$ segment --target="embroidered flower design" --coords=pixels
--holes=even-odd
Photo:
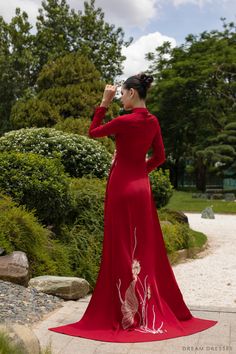
[[[167,329],[162,329],[163,325],[163,321],[158,328],[155,328],[156,312],[155,314],[154,305],[152,305],[152,316],[153,314],[152,329],[148,325],[148,303],[151,297],[151,287],[149,283],[147,286],[147,281],[148,275],[146,275],[144,281],[143,285],[139,277],[141,270],[140,260],[134,259],[134,255],[137,243],[136,232],[136,228],[135,226],[134,235],[134,247],[132,255],[132,271],[133,279],[125,292],[124,300],[121,295],[121,279],[119,279],[119,283],[117,284],[118,292],[121,303],[122,321],[122,325],[123,329],[127,329],[134,325],[135,321],[135,316],[137,315],[139,319],[139,327],[133,329],[145,333],[150,333],[154,334],[167,332]],[[137,286],[138,281],[139,282],[143,292],[143,295],[140,291]],[[141,306],[141,314],[139,311],[139,303]]]
[[[137,276],[140,272],[141,268],[140,263],[138,260],[134,259],[132,265],[132,270],[133,278],[137,280]]]
[[[121,310],[123,315],[122,322],[122,327],[125,329],[133,325],[134,321],[134,317],[138,310],[139,303],[135,293],[135,286],[136,280],[133,280],[130,284],[128,288],[125,293],[125,300],[123,300],[120,295],[121,304],[122,302]],[[121,280],[119,286],[119,288],[121,284]]]

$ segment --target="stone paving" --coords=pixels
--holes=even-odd
[[[137,343],[116,343],[104,342],[70,336],[53,332],[48,330],[49,327],[54,327],[78,321],[82,316],[89,302],[91,295],[77,301],[66,301],[63,307],[51,314],[44,320],[33,325],[32,329],[39,339],[42,347],[46,347],[51,342],[52,354],[149,354],[153,353],[168,354],[182,354],[187,353],[196,354],[200,353],[207,354],[219,353],[236,354],[236,309],[229,312],[224,308],[218,308],[190,307],[191,313],[196,317],[216,320],[220,321],[216,325],[204,331],[192,335],[160,341]]]

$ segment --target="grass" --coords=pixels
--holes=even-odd
[[[203,246],[207,240],[207,236],[203,233],[195,230],[190,229],[191,234],[192,232],[193,237],[191,238],[190,239],[189,247],[199,247],[199,248]]]
[[[173,211],[192,212],[200,212],[208,206],[212,206],[215,213],[236,213],[236,202],[226,202],[219,200],[209,200],[192,198],[192,192],[178,191],[175,190],[169,202],[165,207],[158,209],[158,215],[161,221],[168,221],[172,223],[172,225],[179,224],[181,217]],[[173,264],[178,263],[179,259],[178,250],[182,249],[178,247],[182,245],[181,242],[187,239],[187,244],[184,243],[184,249],[188,249],[188,257],[195,258],[196,254],[203,248],[207,241],[207,237],[204,233],[194,230],[189,227],[186,230],[186,224],[179,230],[164,224],[162,228],[170,262]]]
[[[212,206],[213,210],[215,213],[236,214],[236,202],[231,201],[231,202],[219,200],[213,200],[196,198],[192,198],[192,192],[187,192],[174,190],[174,193],[166,207],[170,209],[183,211],[186,212],[200,212],[205,208],[211,206]]]
[[[18,348],[13,344],[12,344],[8,335],[2,332],[0,332],[0,354],[26,354],[23,351]]]

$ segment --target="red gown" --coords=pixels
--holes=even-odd
[[[150,185],[148,173],[162,164],[165,160],[165,152],[159,123],[157,117],[153,115],[145,108],[134,108],[131,113],[117,117],[105,124],[101,124],[106,112],[106,108],[97,106],[89,131],[90,136],[96,138],[115,134],[116,146],[116,152],[111,166],[107,184],[104,209],[104,234],[102,256],[98,278],[90,301],[82,318],[77,322],[49,329],[56,332],[90,339],[111,342],[136,342],[157,341],[177,337],[185,336],[205,330],[215,325],[218,321],[197,318],[193,316],[185,303],[167,256],[165,245]],[[152,156],[146,161],[146,154],[151,146],[153,151]]]

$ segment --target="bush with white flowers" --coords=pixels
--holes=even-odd
[[[49,158],[60,158],[62,163],[65,167],[65,171],[69,173],[71,177],[80,177],[88,175],[100,178],[107,177],[112,160],[112,156],[100,142],[88,137],[75,134],[62,132],[52,128],[23,128],[18,130],[10,131],[0,138],[0,152],[3,151],[30,152],[39,154]]]

